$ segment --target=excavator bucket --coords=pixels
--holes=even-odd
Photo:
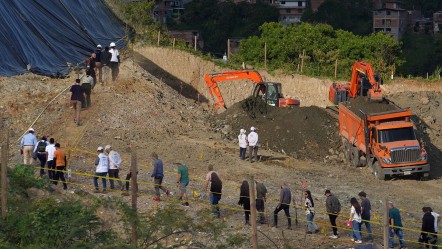
[[[368,98],[370,101],[377,102],[382,102],[384,98],[382,92],[383,91],[375,91],[372,89],[371,88],[368,92]]]

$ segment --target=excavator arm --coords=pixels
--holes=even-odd
[[[245,79],[252,81],[257,84],[263,81],[262,77],[257,71],[251,70],[239,70],[237,71],[233,71],[217,73],[211,73],[213,74],[206,73],[204,78],[210,94],[214,102],[215,107],[218,109],[222,107],[226,108],[224,100],[218,86],[218,82],[225,81],[229,81]]]
[[[382,100],[383,97],[379,82],[376,80],[374,72],[370,64],[362,61],[358,61],[354,63],[352,69],[352,73],[349,90],[349,97],[353,98],[357,97],[360,86],[358,82],[360,77],[359,78],[359,73],[365,75],[368,79],[368,80],[372,87],[368,93],[370,99],[377,100]],[[363,94],[360,91],[359,95]]]

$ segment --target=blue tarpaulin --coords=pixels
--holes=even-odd
[[[96,45],[100,44],[104,47],[115,41],[118,49],[125,46],[125,26],[111,11],[102,0],[8,0],[0,2],[0,76],[10,76],[29,72],[56,77],[66,75],[69,71],[68,63],[74,65],[83,62],[93,51]]]

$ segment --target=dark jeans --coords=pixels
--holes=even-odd
[[[284,210],[286,216],[288,220],[288,227],[291,227],[291,219],[289,211],[289,208],[290,206],[286,204],[279,204],[274,211],[274,224],[275,226],[278,225],[278,213],[282,210]]]
[[[131,172],[129,172],[126,177],[126,190],[129,190],[130,183],[129,179],[130,181],[132,174],[131,176]],[[136,190],[138,193],[138,184],[136,184]],[[137,174],[138,176],[138,171],[136,172]]]
[[[265,216],[264,212],[265,208],[265,204],[263,199],[256,199],[256,207],[257,211],[259,214],[259,221],[260,223],[264,223],[265,221]]]
[[[109,178],[116,178],[120,188],[122,187],[122,182],[118,179],[120,179],[119,176],[119,169],[109,169]],[[114,189],[115,188],[114,184],[114,180],[113,179],[109,179],[111,189]]]
[[[81,87],[83,91],[85,96],[83,97],[82,106],[83,108],[90,107],[91,105],[91,91],[92,87],[90,83],[83,83],[81,86]]]
[[[115,81],[119,73],[119,63],[117,62],[110,62],[110,66],[112,73],[111,71],[112,77],[112,81]]]
[[[370,216],[364,216],[366,217],[362,217],[362,222],[361,227],[362,229],[362,225],[365,224],[367,231],[368,237],[371,238],[372,238],[372,234],[371,223],[370,218],[371,220]]]
[[[248,149],[244,148],[241,148],[240,146],[240,158],[243,160],[245,160],[246,154],[246,150]]]
[[[55,174],[57,173],[53,171],[55,168],[55,160],[52,160],[47,162],[48,172],[49,179],[55,179]]]
[[[44,174],[44,170],[46,163],[46,154],[44,153],[38,152],[37,155],[38,160],[39,158],[40,164],[40,176],[43,176]]]
[[[67,189],[67,184],[65,179],[64,172],[66,169],[66,167],[64,166],[56,166],[56,170],[58,170],[55,172],[54,183],[56,185],[58,184],[59,178],[63,183],[63,188],[66,189]]]
[[[431,248],[433,249],[437,249],[438,247],[436,246],[437,240],[437,235],[422,233],[420,237],[418,242],[428,244],[434,245]],[[426,248],[430,248],[431,247],[429,245],[425,245]]]
[[[258,146],[249,146],[249,159],[251,163],[252,159],[252,154],[254,154],[254,157],[255,161],[258,161],[258,157],[257,154],[258,150]]]
[[[106,190],[106,183],[107,181],[105,177],[107,176],[107,172],[104,172],[100,173],[96,172],[95,175],[94,179],[93,177],[93,182],[96,189],[98,190],[98,179],[101,178],[102,180],[102,184],[103,190]]]
[[[329,214],[329,218],[333,231],[333,235],[337,235],[335,236],[339,235],[337,233],[337,230],[338,232],[336,224],[337,214]]]
[[[243,204],[244,213],[245,215],[245,219],[246,223],[249,223],[250,211],[250,202],[247,202]]]
[[[167,189],[165,187],[161,186],[163,178],[163,177],[156,177],[154,178],[154,182],[155,192],[157,197],[160,197],[160,189],[167,193]]]

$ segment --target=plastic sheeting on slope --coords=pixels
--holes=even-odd
[[[9,0],[0,2],[0,76],[10,76],[20,74],[30,71],[34,73],[56,77],[66,75],[69,71],[68,63],[73,65],[84,62],[84,59],[92,53],[97,44],[101,44],[103,48],[113,42],[117,42],[117,49],[125,46],[125,31],[124,24],[114,16],[102,0]]]

